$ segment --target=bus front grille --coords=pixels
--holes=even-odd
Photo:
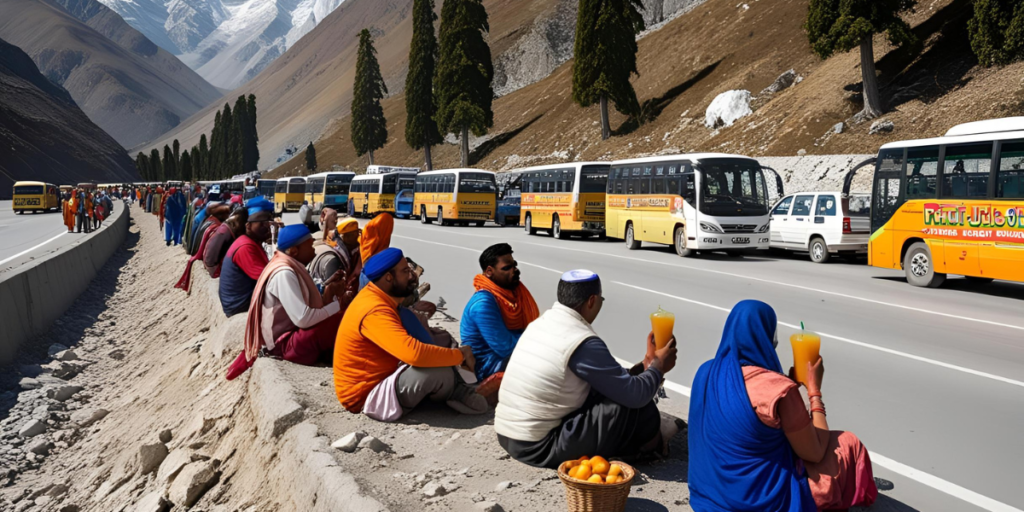
[[[725,233],[753,233],[757,227],[757,225],[728,224],[722,224],[721,227]]]

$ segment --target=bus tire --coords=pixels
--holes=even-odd
[[[674,247],[678,256],[683,257],[693,257],[697,254],[694,250],[686,247],[686,241],[685,228],[681,226],[676,228],[674,235]]]
[[[907,280],[909,284],[920,287],[937,288],[941,286],[945,282],[946,274],[936,273],[932,262],[932,256],[929,248],[925,242],[916,242],[910,246],[905,255],[903,264]]]
[[[530,235],[536,235],[537,231],[536,229],[532,227],[532,216],[528,214],[525,221],[525,231]]]
[[[626,225],[625,239],[625,243],[628,250],[636,250],[640,248],[642,242],[635,239],[633,224],[631,222]]]
[[[419,214],[420,219],[419,219],[422,224],[430,224],[432,221],[426,213],[426,209],[425,206],[421,206],[420,215]]]
[[[817,263],[826,263],[830,258],[830,254],[826,243],[823,238],[817,236],[812,238],[809,245],[809,255],[812,262]]]
[[[16,214],[20,215],[23,214],[23,210],[19,210],[21,209],[17,210],[16,209]]]
[[[484,221],[477,221],[476,223],[475,221],[475,226],[478,227],[483,227],[485,223]]]
[[[554,238],[563,240],[567,238],[567,236],[562,230],[560,224],[560,219],[556,214],[553,221],[551,233]]]
[[[443,215],[443,208],[439,207],[437,212],[437,216],[436,218],[439,225],[444,226],[448,225],[446,220],[444,220]]]

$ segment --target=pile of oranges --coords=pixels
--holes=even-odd
[[[568,470],[568,476],[575,479],[592,483],[603,484],[612,484],[624,481],[622,468],[618,464],[610,463],[604,458],[600,456],[588,457],[584,456],[579,459],[580,463]]]

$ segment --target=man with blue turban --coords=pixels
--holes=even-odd
[[[233,379],[250,367],[261,350],[273,356],[304,365],[314,365],[320,358],[333,354],[335,339],[341,319],[341,307],[337,299],[343,283],[328,279],[321,293],[306,268],[315,256],[312,235],[305,225],[295,224],[280,229],[276,251],[257,281],[247,319],[243,351],[231,366],[226,378]]]
[[[251,299],[258,280],[269,260],[262,244],[270,239],[273,210],[273,204],[261,197],[249,201],[247,221],[245,227],[245,234],[236,238],[225,254],[221,266],[219,289],[219,296],[223,311],[229,317],[249,310]]]

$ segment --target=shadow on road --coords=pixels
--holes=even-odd
[[[965,278],[948,278],[940,289],[971,293],[1009,299],[1024,300],[1024,285],[1016,283],[1004,281],[996,281],[989,283],[981,283],[973,282]],[[902,283],[909,285],[905,277],[901,276],[872,276],[873,279],[884,281],[888,281]]]

